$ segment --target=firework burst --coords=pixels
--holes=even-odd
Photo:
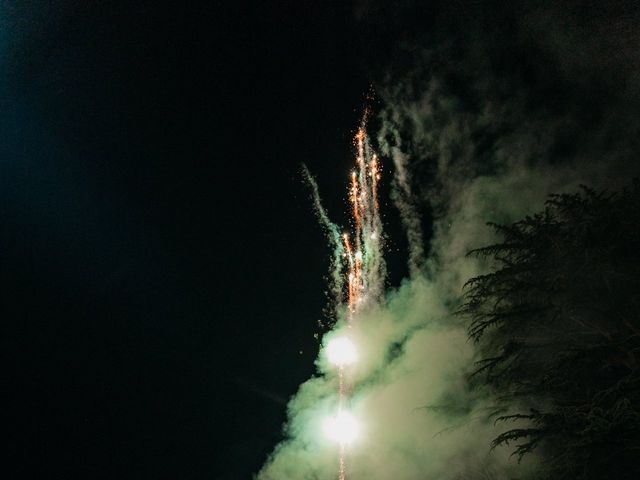
[[[334,267],[334,283],[346,288],[333,289],[337,294],[336,305],[346,304],[346,315],[347,335],[330,340],[325,347],[326,358],[338,369],[338,402],[336,414],[325,421],[324,430],[327,436],[339,443],[339,480],[345,480],[347,475],[346,466],[347,446],[358,436],[358,421],[348,410],[349,393],[352,388],[348,380],[348,367],[357,360],[357,348],[349,336],[349,332],[357,320],[359,312],[369,304],[376,302],[382,293],[385,270],[382,255],[382,222],[379,214],[378,183],[381,178],[380,162],[370,145],[366,130],[366,116],[354,137],[356,169],[351,173],[348,195],[350,205],[352,232],[342,234],[341,242],[335,242],[335,234],[333,237],[336,249],[342,257],[340,262],[335,262]],[[325,223],[332,226],[331,231],[335,231],[335,226],[326,219],[326,213],[322,210]]]

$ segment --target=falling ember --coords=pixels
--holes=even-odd
[[[379,207],[377,196],[377,184],[380,179],[380,173],[378,167],[378,162],[377,155],[374,154],[370,163],[370,170],[371,184],[372,196],[374,203],[376,211]]]
[[[361,207],[360,205],[361,201],[361,197],[359,191],[359,185],[357,177],[356,172],[352,172],[351,181],[350,196],[350,200],[352,204],[352,215],[355,228],[356,247],[359,248],[361,227],[361,222],[360,213]]]
[[[353,312],[353,308],[355,304],[355,298],[356,292],[355,288],[356,276],[355,270],[354,257],[348,234],[343,234],[344,248],[346,252],[348,265],[347,282],[347,303],[349,312],[348,319],[350,323]]]
[[[366,134],[364,126],[361,126],[358,130],[355,137],[355,141],[357,148],[357,156],[358,164],[361,165],[364,163],[364,143],[366,136]]]

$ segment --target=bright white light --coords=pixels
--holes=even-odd
[[[351,364],[355,362],[357,358],[356,350],[354,345],[348,337],[337,337],[339,338],[334,338],[329,341],[326,347],[326,355],[330,363],[339,366]]]
[[[348,411],[341,411],[335,416],[329,417],[324,421],[323,426],[324,433],[331,439],[343,445],[348,444],[357,438],[359,429],[356,419]]]

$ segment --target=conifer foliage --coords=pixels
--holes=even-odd
[[[475,378],[493,389],[506,404],[523,406],[514,412],[513,408],[498,418],[508,429],[492,441],[494,446],[505,444],[514,446],[514,454],[521,457],[535,450],[542,458],[546,479],[639,479],[640,473],[640,182],[636,181],[631,186],[615,194],[597,192],[585,187],[577,194],[551,195],[544,211],[510,225],[491,224],[501,239],[499,243],[474,250],[468,254],[486,259],[494,267],[486,274],[467,281],[461,313],[468,317],[470,338],[478,344],[482,357],[475,372]]]

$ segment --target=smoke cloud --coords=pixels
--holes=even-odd
[[[491,439],[514,425],[494,425],[491,415],[498,404],[491,393],[475,386],[469,377],[479,353],[468,339],[464,320],[455,315],[465,281],[488,268],[465,254],[471,249],[495,241],[487,222],[509,223],[542,209],[548,194],[575,191],[581,183],[600,189],[617,189],[638,174],[639,124],[635,114],[640,106],[638,36],[628,27],[638,12],[616,9],[594,13],[558,7],[542,10],[517,1],[512,10],[489,14],[478,6],[457,16],[447,10],[429,25],[429,34],[417,34],[407,41],[396,64],[391,65],[376,90],[385,104],[378,118],[377,144],[384,158],[392,160],[395,168],[395,201],[407,233],[410,278],[386,293],[382,301],[360,312],[354,324],[352,337],[358,346],[359,360],[351,371],[352,396],[351,409],[363,426],[359,439],[348,448],[347,477],[385,480],[392,479],[524,478],[535,473],[537,458],[528,457],[519,465],[508,446],[490,450]],[[289,404],[285,440],[277,446],[258,475],[257,480],[320,480],[336,478],[338,447],[322,435],[321,421],[334,410],[338,377],[322,356],[317,361],[318,375],[304,383]],[[418,211],[433,211],[431,237],[425,242]],[[347,327],[339,320],[324,342]],[[512,22],[507,29],[491,25],[506,19]]]

